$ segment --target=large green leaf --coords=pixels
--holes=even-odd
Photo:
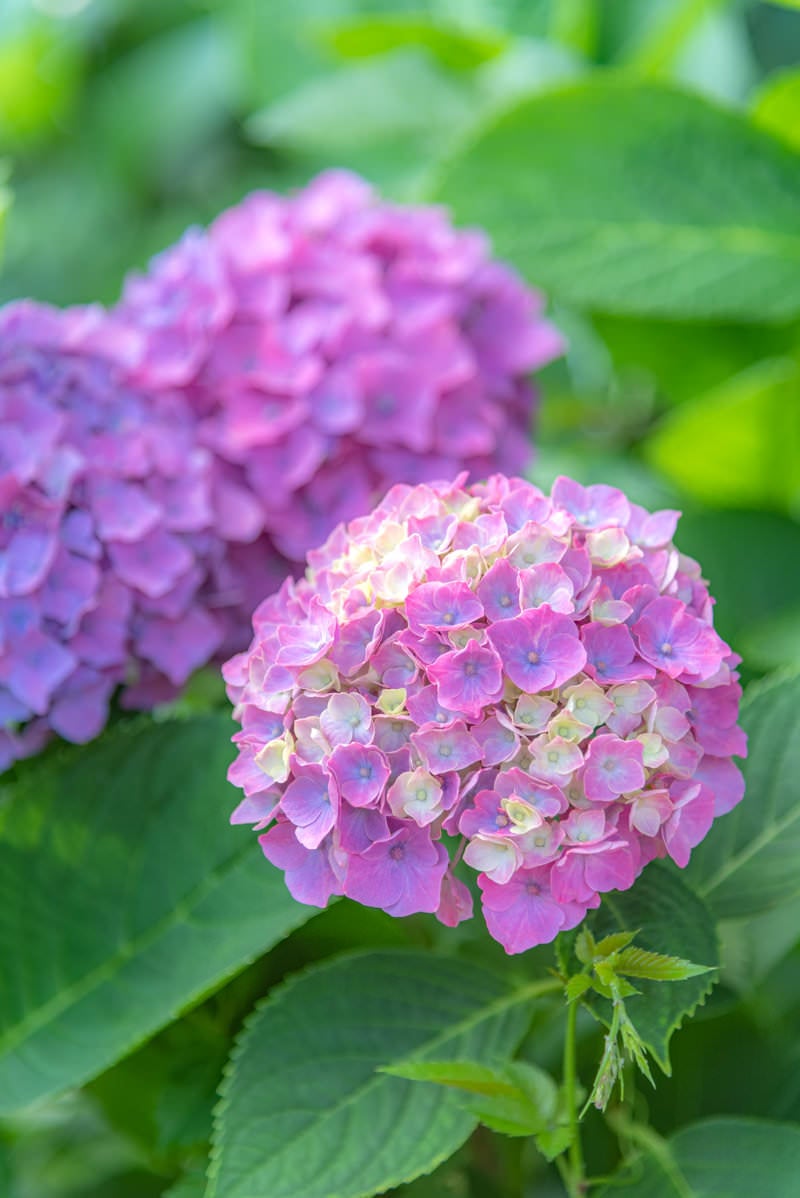
[[[750,917],[800,894],[800,674],[774,676],[747,689],[742,708],[742,723],[749,735],[749,756],[743,767],[747,786],[745,798],[733,811],[715,823],[705,841],[694,850],[687,872],[692,882],[719,918]]]
[[[683,958],[697,965],[718,966],[718,948],[715,928],[706,906],[671,867],[656,862],[648,865],[631,890],[606,894],[598,911],[591,921],[592,930],[597,938],[618,931],[636,931],[635,943],[639,947],[658,953]],[[666,1073],[670,1073],[669,1042],[672,1034],[705,998],[712,988],[716,975],[712,972],[678,981],[660,982],[635,979],[636,988],[642,993],[625,999],[627,1011],[643,1041]]]
[[[694,497],[717,507],[764,507],[790,511],[797,510],[800,499],[800,368],[792,359],[782,358],[756,364],[709,392],[674,408],[645,442],[645,453],[652,465]]]
[[[495,239],[498,250],[560,299],[605,310],[686,318],[726,317],[758,321],[783,319],[800,312],[800,157],[734,112],[725,111],[694,95],[625,78],[599,77],[534,97],[509,111],[454,155],[436,189],[437,197],[451,204],[458,218],[486,226]]]
[[[747,1119],[719,1118],[696,1123],[679,1131],[667,1141],[648,1136],[643,1153],[597,1194],[599,1198],[613,1198],[623,1194],[628,1198],[755,1198],[762,1195],[772,1198],[797,1198],[800,1173],[800,1126]]]
[[[514,989],[495,974],[465,962],[416,953],[393,951],[352,955],[329,962],[287,982],[256,1011],[235,1048],[217,1116],[207,1198],[356,1198],[380,1192],[434,1169],[464,1141],[476,1123],[455,1092],[376,1072],[381,1068],[414,1057],[482,1062],[508,1059],[523,1035],[541,982]]]
[[[16,791],[0,808],[0,1112],[6,1112],[97,1074],[309,917],[314,910],[295,903],[286,892],[281,874],[267,866],[248,832],[225,827],[235,796],[224,777],[231,756],[228,719],[213,715],[181,723],[123,725],[88,748],[57,752],[22,772]]]

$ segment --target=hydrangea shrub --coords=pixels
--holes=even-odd
[[[527,482],[495,474],[484,484],[467,486],[463,474],[452,484],[396,485],[372,513],[337,528],[321,548],[310,553],[306,578],[287,582],[255,610],[251,648],[229,661],[224,672],[240,729],[230,778],[246,795],[231,819],[256,825],[265,856],[285,873],[287,885],[298,901],[323,906],[335,894],[400,915],[428,911],[452,926],[472,913],[472,893],[463,878],[473,871],[490,934],[515,954],[578,924],[606,891],[628,889],[649,861],[666,855],[682,867],[717,818],[743,797],[743,778],[731,758],[746,754],[745,736],[737,724],[740,693],[735,656],[713,628],[711,599],[698,565],[672,545],[678,512],[647,513],[614,488],[557,479],[549,496]]]
[[[214,555],[219,556],[215,527],[221,497],[214,492],[211,455],[197,444],[193,416],[184,398],[175,393],[145,394],[129,384],[124,365],[132,351],[130,334],[97,309],[62,311],[23,301],[0,312],[0,769],[39,750],[53,732],[78,743],[93,739],[106,724],[110,696],[120,686],[127,706],[147,707],[173,694],[193,670],[207,661],[224,643],[224,626],[215,611]]]
[[[535,392],[528,375],[560,353],[561,337],[542,316],[542,300],[508,267],[491,259],[485,234],[454,229],[442,209],[399,206],[380,201],[365,181],[345,171],[328,171],[290,198],[259,191],[221,215],[206,232],[195,228],[153,262],[145,274],[130,276],[116,314],[143,337],[134,377],[150,391],[178,390],[186,397],[198,422],[198,440],[213,453],[218,486],[228,499],[219,515],[218,533],[229,542],[227,592],[240,598],[242,620],[248,625],[255,605],[341,522],[366,513],[392,483],[428,481],[468,469],[474,477],[521,470],[529,461]]]

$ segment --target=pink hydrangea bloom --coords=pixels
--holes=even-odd
[[[193,416],[185,398],[175,394],[144,395],[125,380],[125,363],[133,351],[130,333],[96,310],[57,311],[34,303],[17,303],[0,311],[0,770],[39,750],[52,732],[79,743],[97,736],[107,720],[110,696],[121,685],[128,706],[148,706],[174,692],[223,645],[224,627],[214,612],[210,549],[218,540],[209,534],[215,520],[211,454],[196,445]]]
[[[244,624],[267,589],[255,566],[271,566],[276,587],[338,523],[365,513],[392,483],[434,480],[467,468],[475,478],[496,470],[519,471],[528,463],[535,393],[528,376],[561,352],[561,337],[542,316],[542,301],[507,267],[491,259],[484,234],[454,229],[441,209],[397,206],[379,200],[364,181],[344,171],[327,172],[290,198],[259,191],[220,216],[207,231],[193,230],[127,283],[115,315],[143,338],[134,377],[150,390],[178,391],[188,399],[199,421],[199,440],[214,454],[216,487],[225,514],[217,529],[230,543],[223,591],[240,605]],[[421,544],[434,548],[455,529],[446,514],[440,523],[420,526]],[[435,627],[437,604],[446,594],[420,601],[416,619]],[[464,617],[474,618],[475,597]]]
[[[559,478],[549,498],[529,483],[497,475],[469,488],[461,475],[453,484],[396,485],[372,513],[337,529],[310,557],[306,579],[288,582],[255,611],[253,644],[224,667],[229,693],[242,729],[230,777],[246,794],[233,819],[271,827],[260,839],[266,856],[281,868],[296,899],[323,905],[335,893],[398,915],[426,910],[451,925],[472,914],[465,877],[476,874],[488,930],[510,952],[520,952],[576,925],[608,890],[629,888],[649,860],[669,855],[681,868],[713,822],[743,797],[742,776],[730,758],[747,752],[738,717],[737,658],[712,628],[710,600],[698,566],[672,545],[676,513],[647,514],[611,487],[587,487]]]

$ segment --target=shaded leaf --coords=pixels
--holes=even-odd
[[[800,606],[793,606],[751,626],[739,636],[739,647],[748,665],[760,670],[770,671],[788,667],[800,667]]]
[[[747,688],[740,717],[749,738],[749,756],[743,764],[747,790],[744,800],[730,813],[715,823],[707,837],[694,851],[686,873],[719,918],[740,918],[752,916],[800,895],[800,673],[777,675]]]
[[[232,755],[227,717],[211,716],[184,722],[122,724],[87,748],[56,751],[23,769],[9,799],[0,806],[0,992],[0,1111],[6,1112],[96,1075],[315,913],[291,900],[279,872],[266,865],[249,832],[225,826],[234,795],[224,776]]]
[[[667,1141],[648,1137],[641,1155],[598,1193],[598,1198],[612,1198],[619,1193],[630,1198],[749,1198],[768,1193],[770,1198],[796,1198],[800,1164],[800,1127],[758,1120],[717,1118],[696,1123],[679,1131]]]
[[[336,959],[292,979],[273,994],[254,1014],[235,1047],[217,1114],[208,1198],[252,1198],[263,1193],[275,1198],[349,1198],[374,1194],[425,1173],[452,1154],[474,1127],[476,1119],[464,1109],[462,1096],[445,1086],[423,1085],[377,1071],[408,1059],[494,1061],[510,1056],[524,1033],[540,982],[515,990],[495,974],[460,961],[413,953],[379,951]]]
[[[186,1174],[176,1182],[163,1194],[163,1198],[204,1198],[206,1187],[205,1175],[203,1171],[197,1170]]]
[[[742,636],[759,622],[800,604],[800,570],[796,567],[800,556],[800,524],[778,514],[738,511],[686,512],[680,521],[676,536],[678,548],[701,562],[704,575],[716,600],[714,616],[719,633],[738,649]]]

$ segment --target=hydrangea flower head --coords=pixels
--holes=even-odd
[[[79,743],[95,737],[106,722],[110,695],[122,684],[127,704],[147,707],[171,694],[223,644],[224,626],[212,611],[209,549],[215,516],[210,454],[195,443],[193,416],[184,398],[167,392],[147,397],[128,382],[124,367],[133,350],[130,334],[95,309],[60,312],[39,304],[17,303],[0,311],[0,771],[18,758],[37,752],[52,732]]]
[[[258,191],[219,217],[207,231],[193,230],[152,263],[145,275],[130,277],[116,315],[140,334],[142,348],[135,374],[148,389],[176,389],[186,396],[198,418],[200,440],[215,456],[217,489],[227,500],[220,531],[237,550],[228,554],[227,592],[239,599],[246,620],[267,589],[262,578],[250,577],[252,562],[271,563],[276,587],[338,523],[365,513],[391,484],[444,478],[466,468],[477,478],[496,470],[515,472],[527,465],[535,393],[528,376],[561,352],[561,337],[542,316],[542,298],[527,289],[511,269],[491,259],[482,233],[454,230],[442,210],[386,204],[358,176],[329,171],[289,198]],[[420,532],[422,543],[449,535],[446,526]],[[436,607],[421,611],[417,620],[434,620]]]
[[[283,870],[297,900],[322,905],[339,893],[397,915],[426,911],[451,925],[472,914],[468,873],[476,877],[488,930],[512,954],[544,942],[579,923],[607,890],[628,889],[650,860],[668,855],[682,867],[714,821],[741,800],[744,780],[731,758],[747,752],[738,717],[737,658],[712,627],[710,599],[698,565],[671,544],[677,513],[645,513],[611,487],[582,487],[562,477],[547,496],[527,482],[495,474],[484,484],[466,487],[463,474],[452,484],[396,485],[373,513],[338,528],[310,558],[305,579],[287,582],[255,611],[251,648],[228,662],[224,672],[241,730],[231,779],[246,792],[232,819],[257,825],[265,856]]]

